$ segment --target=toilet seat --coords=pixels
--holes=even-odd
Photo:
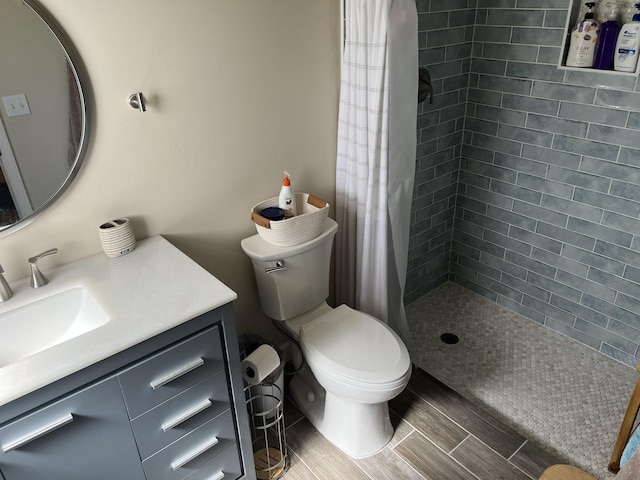
[[[341,305],[302,327],[300,331],[300,341],[303,348],[305,357],[314,371],[321,370],[327,375],[350,386],[367,390],[392,390],[405,385],[411,373],[411,363],[408,350],[398,335],[389,327],[373,317],[353,309],[345,305]]]

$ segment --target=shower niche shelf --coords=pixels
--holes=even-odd
[[[634,72],[623,72],[612,70],[604,70],[591,68],[575,67],[567,66],[566,62],[570,41],[571,30],[577,23],[583,19],[587,9],[585,6],[586,0],[572,0],[570,9],[567,16],[562,47],[558,65],[558,69],[609,75],[613,75],[623,77],[636,77],[640,72],[640,60]],[[630,22],[636,10],[634,4],[640,2],[624,0],[598,0],[594,9],[595,19],[601,24],[606,21],[606,4],[610,1],[617,4],[618,20],[621,25]]]

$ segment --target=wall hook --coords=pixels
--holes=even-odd
[[[139,110],[140,112],[144,112],[146,111],[146,107],[144,98],[142,92],[138,92],[131,95],[130,94],[129,101],[129,105],[133,108]]]

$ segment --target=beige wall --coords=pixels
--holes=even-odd
[[[23,229],[0,239],[0,260],[11,280],[28,275],[27,257],[55,245],[61,253],[42,262],[42,269],[100,252],[96,228],[102,221],[124,215],[132,218],[138,238],[161,233],[239,294],[235,307],[240,331],[271,332],[260,311],[251,266],[240,247],[239,240],[256,232],[248,217],[250,208],[263,199],[277,195],[283,169],[290,170],[295,190],[311,192],[333,202],[335,193],[335,152],[339,82],[340,24],[340,0],[110,0],[104,3],[87,0],[41,0],[76,46],[88,72],[93,93],[92,134],[86,160],[73,187],[53,207]],[[138,90],[148,98],[148,112],[141,114],[128,107],[127,97]]]

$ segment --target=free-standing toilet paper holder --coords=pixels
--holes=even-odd
[[[258,480],[273,480],[278,479],[288,471],[289,463],[285,434],[285,426],[283,406],[284,392],[278,384],[278,375],[271,375],[280,368],[281,359],[277,351],[267,344],[262,344],[242,360],[241,364],[245,386],[245,393],[252,438],[252,443],[256,476]]]
[[[284,475],[289,467],[289,459],[287,451],[283,405],[284,396],[282,390],[275,384],[264,384],[249,386],[245,390],[252,437],[253,455],[257,480],[271,480],[278,479]]]

